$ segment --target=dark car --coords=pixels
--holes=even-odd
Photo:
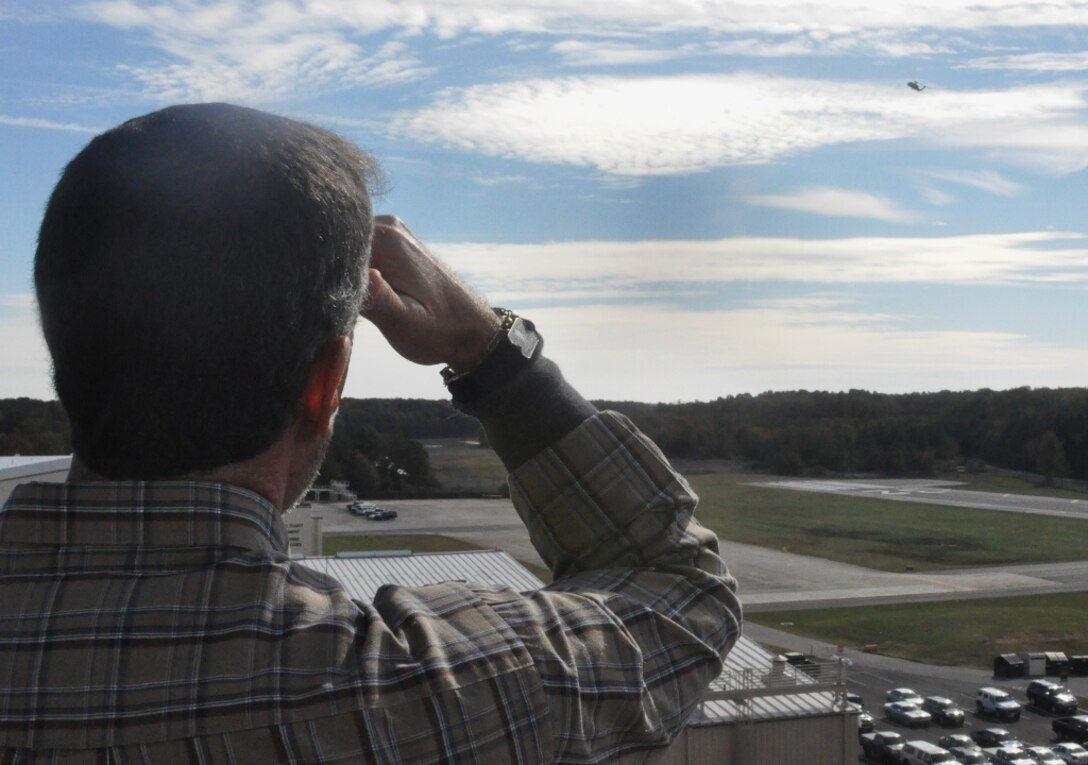
[[[934,723],[941,726],[954,727],[962,725],[965,719],[965,712],[946,697],[931,696],[925,698],[921,706],[924,711],[929,712]]]
[[[398,515],[396,511],[385,509],[377,509],[366,514],[367,519],[375,521],[390,520],[396,519]]]
[[[1046,680],[1034,680],[1027,686],[1026,693],[1029,703],[1040,709],[1059,715],[1068,716],[1076,715],[1078,709],[1078,703],[1076,697],[1066,688],[1058,683]]]
[[[897,732],[884,730],[861,734],[859,738],[864,757],[871,762],[897,765],[900,761],[900,753],[905,743],[903,736]]]
[[[950,734],[942,735],[937,741],[938,746],[946,749],[950,749],[954,747],[974,747],[976,744],[969,735],[962,733]]]
[[[1088,742],[1088,715],[1078,715],[1074,716],[1056,719],[1052,723],[1052,729],[1056,737],[1062,741],[1074,741],[1081,744]]]
[[[1019,739],[1016,735],[1005,729],[1001,728],[987,728],[974,731],[969,735],[980,748],[986,748],[1001,747],[1014,744],[1019,743]]]

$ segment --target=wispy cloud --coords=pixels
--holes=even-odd
[[[832,285],[860,283],[978,285],[1088,284],[1088,248],[1083,235],[1052,232],[936,237],[868,237],[816,240],[777,238],[734,238],[709,241],[678,240],[627,242],[617,241],[559,242],[535,244],[437,243],[433,249],[495,300],[531,295],[552,295],[555,302],[566,302],[565,293],[601,289],[601,284],[618,291],[642,291],[653,285],[674,284],[685,291],[698,284],[749,282],[801,282]]]
[[[690,75],[643,77],[574,77],[517,81],[443,90],[427,108],[395,114],[389,126],[393,134],[495,156],[515,157],[536,162],[592,166],[604,172],[621,175],[681,174],[723,165],[767,162],[830,145],[901,139],[990,150],[1010,161],[1035,161],[1050,170],[1068,172],[1088,166],[1088,132],[1080,128],[1088,102],[1081,84],[1022,87],[1005,91],[969,91],[914,94],[898,83],[893,87],[861,82],[835,82],[740,73],[727,75]]]
[[[995,70],[1014,70],[1053,73],[1083,71],[1088,70],[1088,51],[1062,53],[1056,52],[1037,52],[1033,53],[973,58],[960,65],[964,68]]]
[[[0,115],[0,124],[18,127],[65,131],[92,134],[100,133],[101,129],[74,123],[59,122],[46,119],[5,115]]]
[[[532,308],[531,315],[547,334],[550,354],[580,391],[592,398],[660,401],[665,390],[669,400],[706,400],[733,393],[806,388],[837,391],[858,388],[896,392],[1012,387],[1032,384],[1081,385],[1088,370],[1088,349],[1043,343],[1017,333],[952,329],[924,331],[909,329],[903,317],[855,311],[843,302],[798,300],[699,310],[651,301],[620,304],[559,305]],[[365,370],[348,377],[347,395],[442,395],[433,369],[408,369],[368,325],[357,332],[356,355],[367,359]],[[653,349],[653,364],[641,353],[631,353],[630,337],[639,337],[639,347]]]
[[[537,0],[531,3],[511,3],[504,0],[447,0],[440,2],[381,0],[293,0],[272,3],[255,0],[156,0],[95,0],[76,6],[83,17],[127,31],[158,52],[162,58],[124,69],[154,97],[264,99],[354,85],[382,85],[424,76],[431,68],[419,60],[423,47],[406,47],[427,37],[443,40],[526,36],[545,40],[565,62],[582,66],[615,66],[658,62],[686,55],[723,55],[774,56],[863,53],[892,58],[928,56],[971,45],[963,32],[1024,27],[1088,27],[1088,6],[1077,0],[1055,0],[1044,4],[1014,3],[1003,0],[957,0],[940,3],[859,3],[852,0],[827,0],[818,4],[799,0],[773,0],[761,3],[694,3],[684,0],[632,3],[627,0]],[[1026,56],[976,60],[978,66],[1043,67]],[[678,43],[667,36],[679,34],[699,38]],[[383,44],[398,42],[394,56]],[[1073,57],[1055,63],[1073,66]]]
[[[1014,196],[1022,190],[1022,186],[994,171],[942,170],[933,170],[924,172],[929,177],[934,179],[975,188],[993,194],[1003,196]]]
[[[896,223],[914,222],[919,218],[916,214],[903,208],[888,198],[863,192],[831,187],[808,187],[788,194],[768,195],[753,195],[743,198],[747,204],[766,206],[826,216],[870,219]]]

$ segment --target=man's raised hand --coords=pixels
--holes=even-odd
[[[369,293],[361,314],[379,329],[393,348],[405,358],[419,364],[446,364],[458,372],[469,370],[482,358],[500,323],[485,301],[474,293],[424,247],[403,222],[393,216],[376,216],[369,276]]]

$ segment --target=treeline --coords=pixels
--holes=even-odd
[[[650,405],[627,402],[597,402],[601,406],[626,412],[672,457],[733,458],[751,461],[758,468],[781,474],[872,473],[887,475],[933,475],[962,466],[970,470],[986,464],[1053,477],[1088,478],[1088,389],[1032,389],[1027,387],[1003,391],[948,392],[890,395],[857,390],[841,393],[797,391],[731,396],[710,402]]]
[[[986,464],[1053,477],[1088,479],[1088,388],[1032,389],[1027,387],[1003,391],[984,390],[891,395],[855,390],[839,393],[799,391],[730,396],[707,402],[664,404],[600,401],[597,406],[624,411],[673,458],[726,458],[746,461],[763,470],[783,474],[838,474],[929,475]],[[321,478],[349,480],[361,494],[434,487],[425,449],[413,439],[433,437],[479,437],[479,425],[444,402],[406,399],[344,399]],[[0,454],[49,454],[68,453],[67,426],[57,403],[11,398],[0,402]]]
[[[414,437],[477,434],[478,426],[474,420],[458,413],[450,405],[433,401],[344,399],[319,480],[348,480],[355,491],[370,496],[390,495],[408,491],[415,492],[436,487],[426,451]],[[71,444],[66,416],[59,402],[17,398],[0,400],[0,455],[55,455],[71,453]]]
[[[360,496],[372,497],[392,496],[406,492],[416,494],[437,488],[437,484],[431,472],[427,452],[416,438],[457,436],[457,428],[474,433],[478,427],[472,419],[459,414],[450,406],[437,401],[398,399],[343,399],[331,442],[320,472],[319,481],[346,480]],[[449,425],[450,414],[464,421],[457,426]]]
[[[58,401],[43,401],[27,398],[0,399],[0,456],[22,455],[26,456],[65,455],[72,453],[67,419]]]

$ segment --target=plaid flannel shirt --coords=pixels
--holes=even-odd
[[[537,548],[557,575],[553,586],[522,595],[496,584],[449,583],[419,588],[385,587],[370,604],[352,601],[336,582],[290,560],[282,518],[269,503],[251,492],[220,484],[175,481],[19,485],[0,513],[0,763],[447,763],[642,762],[654,759],[682,727],[738,635],[740,613],[732,581],[717,554],[716,538],[692,519],[695,496],[653,445],[620,415],[601,412],[511,474],[512,496]]]

